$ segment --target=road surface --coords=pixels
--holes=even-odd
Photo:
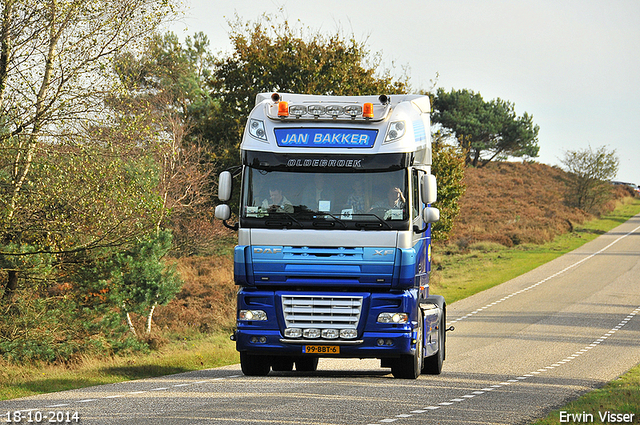
[[[526,424],[588,391],[600,387],[640,362],[640,215],[582,247],[509,282],[448,306],[448,322],[457,329],[447,334],[447,356],[441,376],[420,376],[417,380],[396,380],[374,360],[321,360],[316,373],[272,372],[268,377],[244,377],[238,365],[0,402],[3,423],[21,417],[23,423],[50,423],[50,419],[64,423],[103,424],[328,424],[398,424]]]

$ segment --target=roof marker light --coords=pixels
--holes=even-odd
[[[374,116],[373,108],[373,104],[371,103],[364,103],[363,110],[363,117],[366,118],[373,118]]]
[[[309,105],[307,109],[308,109],[309,114],[313,115],[317,117],[324,114],[325,112],[325,107],[321,105]]]
[[[280,101],[278,104],[278,117],[285,118],[289,116],[288,103],[289,102],[284,101]]]
[[[303,105],[292,105],[289,109],[290,114],[299,118],[307,113],[307,108]]]
[[[344,113],[344,108],[338,105],[328,105],[326,108],[326,113],[334,118],[336,118],[339,116]]]
[[[362,113],[362,107],[358,105],[347,105],[349,106],[345,106],[344,111],[345,113],[353,118],[354,118]]]

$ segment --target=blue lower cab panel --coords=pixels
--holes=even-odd
[[[309,345],[332,346],[339,346],[340,354],[313,354],[322,357],[361,358],[376,358],[395,357],[402,354],[413,354],[416,346],[411,344],[412,338],[412,332],[387,332],[375,333],[365,333],[360,345],[342,345],[338,342],[323,341],[321,344],[309,341]],[[290,355],[303,355],[303,343],[292,344],[281,342],[282,337],[279,331],[256,330],[246,331],[237,330],[236,335],[236,347],[238,351],[247,351],[257,354]]]
[[[242,288],[238,294],[238,310],[259,310],[265,313],[264,320],[237,321],[236,342],[237,350],[276,355],[302,355],[303,345],[340,346],[340,354],[333,354],[335,350],[318,354],[350,358],[380,358],[412,353],[413,326],[416,322],[416,309],[419,292],[415,289],[390,293],[295,291],[284,290],[272,291],[250,288]],[[323,337],[285,337],[287,330],[296,328],[304,331],[335,330],[355,330],[358,335],[354,337],[333,339]],[[383,323],[376,321],[382,312],[409,314],[407,324]],[[359,344],[355,344],[351,341],[363,341]]]
[[[394,275],[397,271],[395,266],[397,253],[397,249],[373,248],[325,248],[291,247],[249,247],[246,267],[257,284],[274,286],[287,285],[299,285],[310,284],[314,286],[361,286],[385,288],[391,287]]]

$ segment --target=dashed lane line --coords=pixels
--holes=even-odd
[[[464,395],[411,411],[410,414],[399,414],[392,418],[387,418],[381,419],[376,422],[369,423],[366,425],[378,425],[386,423],[395,422],[400,419],[423,414],[457,404],[491,392],[491,391],[511,385],[515,385],[537,376],[554,370],[578,358],[591,350],[626,325],[632,318],[640,313],[640,307],[638,307],[616,326],[594,342],[573,353],[562,360],[545,367],[536,370],[496,384],[474,391],[468,393]]]
[[[621,236],[603,248],[596,252],[591,254],[586,257],[543,279],[525,288],[507,295],[500,299],[475,310],[472,312],[451,321],[446,324],[451,325],[474,316],[485,310],[495,306],[515,296],[533,289],[552,279],[561,275],[600,254],[607,250],[620,241],[639,230],[640,225],[631,231]],[[622,321],[618,326],[625,325]]]
[[[180,388],[212,382],[231,379],[240,377],[244,375],[231,375],[226,377],[213,378],[208,380],[203,380],[190,383],[175,384],[169,387],[157,387],[142,391],[133,391],[120,394],[110,395],[102,397],[87,399],[82,399],[69,403],[65,403],[45,406],[45,408],[50,408],[67,407],[74,403],[84,403],[97,402],[104,400],[120,398],[132,395],[137,395],[149,392],[157,392],[170,390],[172,388]],[[25,409],[24,412],[35,410],[37,409]]]

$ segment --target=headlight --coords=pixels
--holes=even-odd
[[[320,337],[321,335],[321,331],[318,329],[304,329],[303,334],[304,338],[312,338],[316,339]]]
[[[286,328],[284,332],[284,336],[288,338],[298,338],[302,337],[302,329],[298,328]]]
[[[353,329],[342,329],[340,332],[340,337],[346,339],[353,339],[357,337],[357,330]]]
[[[398,121],[396,122],[392,122],[389,126],[386,137],[384,143],[390,142],[399,139],[403,137],[406,131],[406,126],[404,121]]]
[[[409,317],[407,313],[385,312],[379,314],[377,322],[382,323],[388,323],[403,324],[409,322]]]
[[[265,311],[261,310],[239,310],[238,320],[243,321],[267,321],[267,315]]]
[[[325,107],[321,105],[309,105],[307,108],[308,112],[310,115],[319,116],[325,114]]]
[[[353,118],[362,114],[362,106],[356,105],[349,105],[344,107],[344,111],[345,113]]]
[[[301,105],[293,105],[289,107],[289,113],[295,117],[299,117],[306,114],[307,113],[307,109],[305,106]]]
[[[322,338],[329,339],[337,339],[340,335],[340,331],[337,329],[323,329],[321,333],[322,337]]]
[[[335,118],[343,114],[344,112],[344,108],[338,105],[328,105],[325,110],[327,114]]]
[[[265,129],[264,124],[261,120],[251,119],[249,125],[249,131],[252,136],[258,139],[265,141],[267,141],[267,138]]]

